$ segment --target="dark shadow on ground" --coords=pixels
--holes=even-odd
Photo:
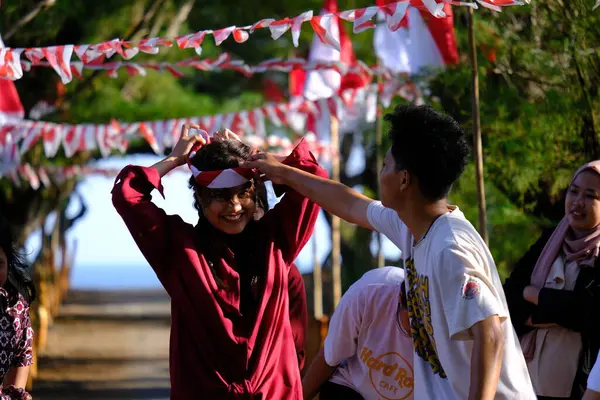
[[[36,400],[89,399],[116,399],[121,400],[144,399],[169,399],[170,393],[168,379],[148,378],[150,379],[143,379],[111,381],[111,387],[106,387],[98,388],[98,382],[74,381],[64,381],[59,383],[53,382],[49,384],[43,381],[37,381],[31,394]],[[141,387],[131,387],[133,386],[143,386]]]

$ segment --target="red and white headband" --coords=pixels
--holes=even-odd
[[[236,187],[248,182],[248,181],[254,177],[254,170],[246,168],[242,168],[238,167],[221,170],[203,171],[198,170],[192,163],[191,161],[197,153],[204,145],[197,143],[190,152],[187,158],[187,163],[192,173],[197,184],[201,186],[213,189],[219,189]],[[205,130],[199,130],[199,134],[205,138],[207,144],[211,143],[212,139]]]

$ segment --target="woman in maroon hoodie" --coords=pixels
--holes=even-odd
[[[172,315],[170,350],[171,399],[232,399],[293,400],[302,398],[300,375],[289,315],[288,274],[293,261],[311,236],[319,209],[316,205],[288,187],[274,187],[278,196],[285,194],[280,202],[261,218],[261,211],[257,204],[258,194],[265,189],[252,171],[237,167],[251,155],[251,149],[237,140],[222,139],[208,143],[204,136],[188,134],[190,125],[182,128],[182,137],[169,156],[151,167],[127,166],[118,175],[112,192],[114,205],[132,234],[133,238],[171,297]],[[167,214],[151,202],[151,193],[155,188],[163,195],[161,177],[187,161],[191,168],[195,202],[201,216],[196,227],[185,223],[179,216]],[[305,142],[301,142],[285,160],[286,164],[320,176],[326,176],[326,172],[318,165]]]

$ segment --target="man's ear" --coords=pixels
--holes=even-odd
[[[400,185],[399,187],[401,191],[406,190],[410,184],[411,182],[412,177],[409,171],[407,170],[402,170],[397,172],[400,174]]]

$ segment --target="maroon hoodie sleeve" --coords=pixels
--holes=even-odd
[[[153,168],[129,165],[122,170],[116,178],[114,186],[111,192],[113,205],[122,218],[139,248],[163,285],[168,290],[168,256],[171,240],[171,232],[184,229],[186,224],[177,216],[170,216],[152,202],[151,191],[156,188],[164,198],[161,179],[157,170]]]
[[[313,233],[314,227],[320,208],[316,204],[289,187],[281,185],[274,185],[275,192],[278,197],[285,193],[281,201],[266,215],[276,230],[275,239],[281,249],[284,260],[289,264],[293,262]],[[327,177],[327,172],[319,165],[309,149],[308,143],[303,139],[283,162],[285,164],[321,177]]]
[[[288,276],[289,308],[289,316],[300,370],[304,369],[305,357],[305,348],[306,334],[308,327],[308,313],[305,287],[302,275],[295,264],[292,264]]]

